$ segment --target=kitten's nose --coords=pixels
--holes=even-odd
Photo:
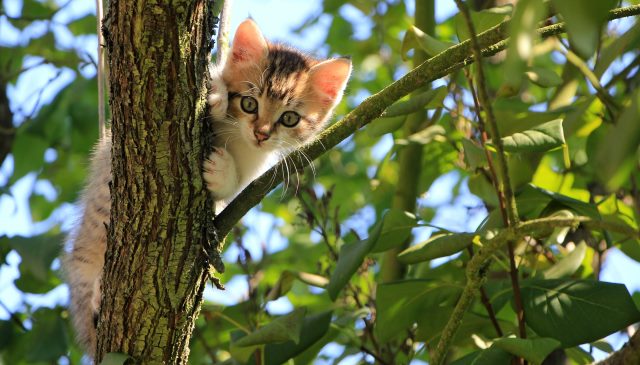
[[[269,133],[264,131],[258,130],[254,130],[254,135],[257,141],[259,142],[263,142],[270,138],[270,134]]]

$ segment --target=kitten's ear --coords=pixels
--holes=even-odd
[[[352,69],[351,62],[349,58],[337,58],[321,62],[311,68],[309,72],[311,77],[309,79],[311,88],[319,94],[322,98],[322,103],[332,106],[341,99]]]
[[[255,22],[250,19],[246,19],[237,28],[233,41],[231,49],[231,62],[234,64],[242,64],[246,62],[257,63],[268,53],[268,46],[264,37]]]

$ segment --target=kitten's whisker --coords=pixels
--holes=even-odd
[[[286,168],[287,174],[287,179],[284,186],[283,192],[281,197],[281,201],[285,197],[288,186],[290,184],[291,174],[287,160],[286,155],[285,158],[281,161],[283,161]]]
[[[299,148],[303,146],[305,144],[298,144],[296,145],[292,143],[285,140],[280,141],[287,144],[292,147],[291,148],[292,151],[297,151],[299,155],[305,159],[308,163],[311,169],[314,180],[316,177],[316,172],[314,164],[312,160],[301,150]],[[296,172],[298,172],[297,169]]]

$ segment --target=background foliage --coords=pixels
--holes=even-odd
[[[467,282],[464,266],[503,225],[497,180],[505,180],[494,167],[500,151],[483,130],[488,116],[478,107],[475,66],[470,66],[434,83],[433,88],[396,103],[381,117],[325,155],[310,169],[291,176],[236,228],[227,240],[226,271],[222,278],[232,294],[214,293],[204,307],[192,341],[191,363],[359,363],[401,364],[429,362]],[[488,279],[464,316],[446,361],[457,364],[509,364],[513,355],[538,365],[552,352],[574,364],[593,362],[593,348],[610,353],[614,347],[603,338],[639,322],[638,294],[632,296],[623,285],[599,281],[603,265],[612,249],[640,262],[640,243],[637,235],[640,212],[639,174],[640,142],[638,74],[640,31],[633,18],[606,24],[607,10],[637,1],[556,1],[520,0],[515,8],[504,7],[471,14],[478,33],[512,16],[518,21],[509,29],[514,40],[506,52],[483,61],[486,83],[503,143],[519,217],[524,221],[544,217],[583,217],[631,228],[636,236],[585,225],[543,229],[514,240],[512,251],[498,250],[484,271]],[[0,2],[0,20],[29,35],[13,45],[0,47],[0,134],[1,170],[2,218],[19,213],[11,200],[19,189],[27,190],[33,234],[0,236],[0,261],[4,283],[11,280],[8,267],[20,262],[14,282],[21,305],[0,323],[0,356],[3,363],[80,363],[81,352],[73,343],[57,256],[74,210],[68,205],[76,199],[86,172],[86,161],[97,134],[97,91],[92,69],[96,62],[78,46],[86,35],[95,34],[95,16],[68,19],[57,16],[61,8],[70,4],[23,0],[21,11]],[[413,26],[413,1],[323,1],[321,11],[304,20],[295,32],[304,32],[320,23],[329,22],[322,52],[352,56],[355,71],[338,117],[403,75],[412,67],[408,61],[418,49],[432,55],[471,36],[460,13],[437,24],[434,38]],[[47,67],[52,77],[25,100],[8,100],[5,95],[36,67]],[[399,175],[419,174],[415,192],[416,212],[393,208]],[[380,273],[385,251],[403,248],[408,239],[412,246],[397,257],[407,268],[396,282],[383,282]],[[568,35],[540,40],[533,32],[539,22],[566,20]],[[405,148],[418,145],[423,152],[410,171],[402,170],[396,156]],[[65,78],[71,81],[54,89],[50,104],[40,105],[45,88]],[[417,129],[408,134],[404,126],[409,113],[419,113]],[[519,296],[513,294],[512,262],[517,268]],[[522,309],[524,321],[516,319]]]

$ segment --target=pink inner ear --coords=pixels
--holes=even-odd
[[[339,96],[345,87],[351,71],[351,64],[349,60],[343,59],[335,59],[326,61],[312,67],[312,83],[314,87],[323,94],[323,104],[329,104],[335,101]]]
[[[239,25],[233,40],[231,53],[232,61],[238,63],[250,61],[257,62],[264,56],[267,50],[267,44],[256,24],[248,18]]]
[[[340,80],[335,76],[328,79],[322,79],[317,81],[317,87],[325,94],[333,99],[337,98],[337,95],[341,89],[340,90],[341,84]]]

